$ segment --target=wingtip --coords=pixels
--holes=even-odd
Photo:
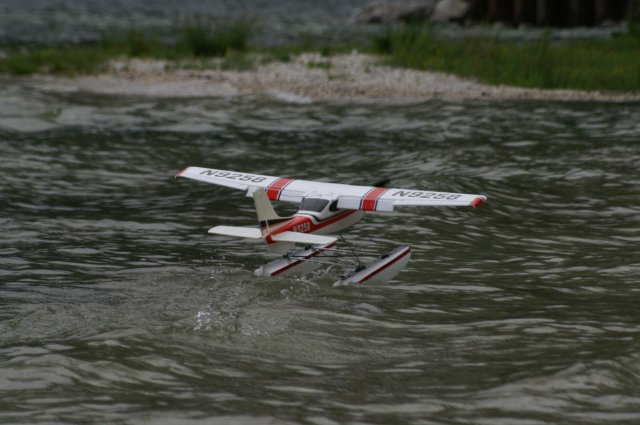
[[[180,177],[189,167],[186,167],[184,168],[177,173],[175,174],[174,178]]]
[[[486,197],[484,196],[480,196],[478,197],[477,197],[472,201],[470,205],[474,208],[477,208],[486,202]]]

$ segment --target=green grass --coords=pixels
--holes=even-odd
[[[181,22],[178,26],[178,31],[179,39],[177,47],[179,52],[196,57],[202,57],[223,56],[227,55],[230,51],[241,52],[247,51],[249,40],[254,29],[253,21],[246,18],[241,18],[233,21],[193,19]]]
[[[388,29],[373,38],[373,51],[387,56],[389,63],[399,67],[441,71],[494,84],[528,87],[616,91],[640,91],[640,27],[629,22],[629,32],[609,38],[552,41],[547,33],[535,42],[520,42],[478,37],[461,40],[453,40],[437,37],[429,26],[407,25]],[[98,43],[77,46],[57,47],[7,47],[0,59],[0,72],[22,75],[35,73],[88,74],[105,70],[109,61],[118,58],[150,58],[171,60],[176,68],[251,70],[259,63],[266,63],[273,60],[288,61],[303,52],[317,52],[324,56],[346,53],[354,49],[368,51],[361,46],[343,44],[332,45],[321,39],[302,39],[300,44],[257,49],[251,48],[250,41],[255,28],[254,22],[247,19],[228,20],[194,19],[181,20],[175,25],[173,42],[168,42],[158,36],[134,30],[104,33]],[[314,68],[330,69],[330,61],[316,61],[307,66]]]
[[[552,42],[547,32],[536,42],[517,42],[483,38],[471,38],[460,41],[438,38],[428,26],[406,26],[388,30],[373,39],[374,51],[389,55],[389,62],[395,66],[427,70],[441,71],[465,77],[471,77],[487,83],[527,87],[617,91],[640,91],[640,31],[632,29],[629,33],[606,39],[587,39]]]
[[[27,51],[21,51],[10,53],[7,57],[0,59],[0,73],[8,73],[16,75],[23,75],[32,74],[37,72],[66,74],[93,73],[100,71],[111,56],[108,52],[103,49],[92,46],[81,46],[77,47],[64,49],[58,48],[40,48]]]
[[[98,72],[106,68],[108,61],[118,58],[150,58],[174,60],[184,60],[217,57],[225,58],[223,65],[233,69],[247,69],[251,66],[239,54],[248,51],[250,39],[254,29],[253,21],[242,19],[224,21],[218,20],[192,19],[182,21],[175,26],[175,43],[162,42],[160,37],[132,29],[122,32],[113,31],[102,34],[101,39],[96,43],[76,46],[15,48],[8,51],[4,57],[0,57],[0,73],[23,75],[35,73],[85,74]]]
[[[159,37],[134,29],[130,29],[122,34],[115,30],[103,33],[99,42],[96,48],[102,50],[110,56],[147,57],[162,57],[168,55],[170,49],[162,43]]]

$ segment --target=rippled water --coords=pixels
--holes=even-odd
[[[640,105],[634,104],[503,103],[426,103],[408,106],[377,106],[311,103],[302,106],[264,97],[165,100],[54,94],[35,89],[22,80],[6,79],[0,82],[0,405],[1,424],[105,423],[120,424],[559,424],[640,423],[640,172]],[[367,184],[391,176],[395,186],[482,193],[491,201],[481,208],[402,209],[390,215],[371,215],[345,235],[362,248],[387,249],[406,242],[415,250],[408,268],[387,286],[372,288],[332,288],[332,273],[307,279],[254,278],[251,271],[269,259],[262,245],[207,235],[207,229],[216,224],[249,225],[256,222],[251,200],[232,190],[172,178],[173,174],[189,164],[303,178]]]

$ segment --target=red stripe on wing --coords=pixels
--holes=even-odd
[[[368,211],[375,211],[377,206],[378,199],[386,192],[390,189],[384,188],[373,188],[367,193],[361,202],[361,210]]]
[[[294,179],[284,178],[279,178],[270,184],[266,191],[268,198],[273,201],[279,200],[282,190],[289,184],[294,181]]]

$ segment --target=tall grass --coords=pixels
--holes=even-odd
[[[442,71],[466,77],[472,77],[491,84],[502,84],[526,87],[583,89],[587,90],[640,91],[640,37],[631,32],[607,39],[587,39],[552,42],[548,33],[544,33],[537,42],[518,42],[476,37],[458,41],[437,37],[429,26],[405,26],[387,30],[373,39],[374,48],[377,52],[387,54],[391,64],[402,67]]]
[[[167,54],[167,46],[162,43],[159,36],[151,34],[132,28],[123,32],[115,30],[107,32],[103,32],[97,47],[113,55],[118,55],[132,57],[157,57]]]
[[[179,37],[178,46],[179,51],[198,57],[226,56],[230,51],[241,52],[248,50],[249,41],[254,29],[254,22],[246,17],[230,21],[201,19],[190,19],[180,22],[177,27],[178,39]]]
[[[225,57],[235,66],[241,61],[238,57],[238,53],[247,51],[254,27],[253,20],[244,18],[234,20],[184,19],[175,26],[174,42],[162,41],[159,35],[146,33],[135,29],[124,31],[113,30],[102,34],[101,39],[96,43],[77,46],[55,47],[26,47],[10,50],[4,57],[0,57],[0,73],[29,74],[39,72],[73,74],[95,73],[105,68],[108,61],[117,58],[131,58],[138,57],[176,60],[181,59],[217,57]]]

